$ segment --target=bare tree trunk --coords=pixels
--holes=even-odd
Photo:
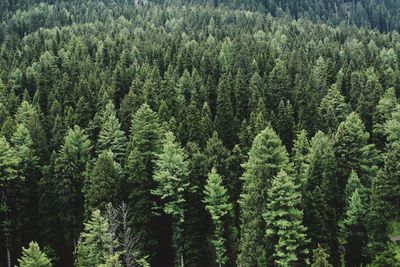
[[[11,255],[9,246],[8,241],[6,245],[7,249],[7,266],[10,267],[11,267]]]

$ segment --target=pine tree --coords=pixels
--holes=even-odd
[[[12,266],[10,261],[12,244],[11,241],[13,237],[12,234],[12,228],[15,227],[14,223],[10,215],[10,197],[11,186],[14,181],[19,178],[18,175],[18,171],[20,160],[17,156],[15,151],[10,145],[4,137],[0,137],[0,192],[1,196],[0,205],[0,215],[2,215],[2,223],[1,228],[5,241],[5,245],[7,253],[7,258],[8,266]]]
[[[214,234],[212,242],[215,250],[216,256],[216,263],[220,266],[225,265],[228,259],[227,256],[225,243],[226,241],[224,237],[226,229],[224,229],[224,217],[229,214],[233,207],[228,198],[227,191],[224,187],[222,183],[222,178],[217,173],[215,168],[213,168],[208,176],[207,184],[205,185],[204,196],[204,203],[206,204],[206,208],[211,215],[211,219],[215,227]]]
[[[128,159],[125,165],[125,171],[127,174],[127,183],[125,187],[128,189],[128,207],[135,212],[130,224],[133,234],[141,239],[141,245],[140,250],[145,254],[149,256],[152,263],[159,250],[158,244],[162,236],[160,230],[162,222],[155,216],[152,209],[155,198],[151,195],[151,190],[155,189],[156,185],[152,177],[154,171],[156,155],[161,149],[162,130],[156,113],[152,111],[148,105],[144,103],[133,116],[131,125],[130,134],[129,154]]]
[[[373,115],[373,139],[378,148],[383,149],[386,141],[385,123],[392,118],[392,114],[396,109],[397,102],[395,90],[394,88],[389,88],[381,98],[378,103],[376,107],[375,111]]]
[[[391,117],[384,125],[384,131],[387,136],[387,142],[389,142],[400,141],[400,104],[398,104],[393,112],[392,111]]]
[[[23,248],[22,255],[20,259],[18,259],[19,265],[21,267],[50,267],[52,266],[51,262],[46,255],[46,254],[41,251],[39,245],[35,242],[30,242],[28,248]]]
[[[116,243],[115,237],[111,232],[109,223],[106,218],[103,217],[98,209],[94,209],[92,213],[89,221],[84,224],[84,229],[80,236],[75,255],[75,266],[79,267],[96,266],[108,266],[119,267],[121,266],[117,260],[119,252],[115,251]],[[115,263],[111,265],[109,264],[111,260]]]
[[[233,147],[235,140],[234,131],[235,133],[235,126],[234,115],[231,96],[232,92],[232,80],[230,75],[224,75],[220,80],[218,87],[217,94],[217,103],[215,121],[215,128],[221,138],[224,142],[227,147]]]
[[[327,132],[334,132],[340,123],[345,120],[349,112],[349,109],[342,94],[339,91],[336,85],[332,85],[327,94],[322,100],[319,108],[319,112],[320,128]]]
[[[37,195],[38,181],[41,173],[40,172],[37,155],[33,148],[34,145],[27,128],[23,124],[19,124],[11,138],[11,143],[14,147],[15,154],[20,159],[18,169],[20,179],[14,182],[10,192],[12,196],[9,196],[14,210],[15,225],[15,229],[18,234],[16,240],[22,244],[24,244],[37,237],[36,232],[34,229],[36,227],[37,205],[38,196]]]
[[[121,189],[122,177],[122,171],[121,167],[115,160],[114,154],[110,151],[106,150],[101,153],[95,163],[93,168],[90,172],[88,176],[85,181],[83,190],[85,195],[85,213],[90,212],[95,209],[99,209],[104,208],[106,203],[112,202],[116,202],[119,198],[119,193]]]
[[[352,170],[359,174],[361,179],[362,179],[361,163],[365,154],[364,151],[368,145],[369,134],[365,129],[365,127],[359,116],[355,113],[351,113],[346,119],[345,121],[340,124],[333,139],[336,158],[337,166],[338,197],[338,203],[339,215],[341,214],[346,200],[344,198],[344,190],[349,176]],[[373,163],[364,162],[365,165],[369,166],[373,165]]]
[[[64,139],[64,143],[55,160],[54,167],[54,178],[56,181],[54,189],[58,197],[57,204],[60,209],[58,215],[62,223],[65,241],[65,243],[72,247],[78,239],[82,227],[84,211],[84,196],[82,192],[83,187],[86,177],[86,173],[88,166],[91,161],[91,143],[88,137],[85,133],[79,126],[75,126],[73,129],[69,129]],[[74,250],[70,248],[71,252]]]
[[[398,219],[400,216],[400,164],[399,166],[400,158],[400,141],[396,141],[388,144],[387,151],[385,156],[384,177],[384,184],[385,188],[384,192],[385,196],[388,206],[388,210],[392,218]]]
[[[310,148],[310,144],[307,137],[307,133],[305,130],[301,130],[301,131],[297,133],[296,138],[294,141],[292,153],[293,154],[292,159],[293,164],[295,173],[298,178],[299,183],[303,185],[304,187],[305,181],[305,176],[304,178],[306,167],[307,169],[308,161],[307,156],[309,152]]]
[[[250,80],[249,88],[250,90],[250,101],[249,105],[250,107],[250,111],[255,111],[257,108],[258,103],[260,99],[265,99],[265,90],[262,79],[257,71],[252,76]]]
[[[190,175],[189,178],[190,186],[193,190],[186,193],[186,202],[185,207],[186,211],[185,216],[184,230],[185,240],[184,244],[185,266],[191,267],[200,266],[209,266],[215,261],[212,253],[205,253],[203,252],[210,249],[209,238],[207,234],[210,232],[211,225],[208,213],[203,202],[204,195],[203,190],[207,178],[207,174],[209,170],[208,165],[207,156],[202,152],[197,144],[191,143],[187,143],[185,151],[186,150],[188,155]]]
[[[308,229],[308,234],[311,239],[311,243],[314,248],[319,244],[329,248],[329,253],[331,257],[331,263],[339,263],[337,231],[337,220],[335,208],[337,187],[336,178],[336,162],[334,152],[330,138],[322,132],[318,132],[311,140],[311,144],[310,151],[307,157],[308,164],[305,170],[304,209],[304,221],[305,225]]]
[[[34,149],[38,154],[40,160],[47,159],[48,155],[47,145],[45,133],[42,124],[40,117],[40,112],[38,108],[33,106],[26,101],[23,101],[19,107],[15,116],[15,124],[22,124],[29,130],[31,138],[34,143]]]
[[[372,184],[370,198],[370,206],[369,206],[367,219],[368,219],[367,225],[368,239],[368,253],[370,258],[374,258],[385,250],[387,244],[389,240],[388,237],[389,229],[388,216],[390,213],[387,209],[388,205],[385,194],[386,188],[385,176],[382,171],[373,179]]]
[[[356,189],[348,200],[348,208],[345,213],[343,223],[341,227],[341,234],[344,247],[344,259],[347,265],[352,266],[362,266],[366,263],[367,243],[366,223],[365,218],[367,210],[364,202],[361,196],[359,190],[361,189]]]
[[[294,115],[292,107],[289,101],[286,104],[282,101],[281,100],[278,106],[278,110],[276,116],[276,118],[273,125],[277,132],[286,148],[290,151],[292,147],[292,141],[294,137],[294,127],[295,129]]]
[[[173,223],[173,245],[176,255],[175,261],[177,266],[183,266],[184,264],[183,246],[184,242],[183,230],[183,226],[185,219],[184,215],[185,211],[185,192],[190,189],[188,179],[189,171],[188,167],[187,156],[182,148],[181,149],[175,140],[175,136],[170,132],[166,132],[162,150],[157,156],[156,167],[153,178],[157,182],[157,187],[152,192],[154,195],[159,196],[164,203],[162,208],[164,212],[172,217]]]
[[[102,123],[101,128],[97,145],[97,154],[100,154],[104,151],[109,150],[114,153],[116,160],[119,162],[123,161],[123,159],[126,153],[127,145],[127,140],[124,133],[121,129],[121,125],[116,115],[114,106],[111,101],[109,101],[102,116]]]
[[[242,178],[243,182],[243,190],[240,198],[241,222],[241,237],[239,243],[239,249],[238,264],[245,266],[266,266],[267,262],[265,232],[266,234],[265,221],[262,214],[266,212],[267,202],[267,191],[270,187],[273,179],[281,169],[286,169],[288,164],[288,156],[286,151],[279,138],[271,127],[266,127],[254,140],[253,145],[249,153],[249,158],[247,162],[242,165],[245,170]]]
[[[332,264],[329,263],[329,256],[326,251],[322,246],[318,244],[318,246],[313,252],[313,261],[311,265],[311,267],[332,267]]]
[[[249,87],[246,83],[245,78],[241,69],[239,69],[236,74],[235,79],[235,85],[234,85],[236,100],[236,115],[238,122],[242,122],[243,120],[248,118],[250,113],[250,105],[249,100],[250,92]]]
[[[298,185],[295,184],[293,178],[288,175],[285,171],[280,171],[274,179],[267,195],[269,200],[266,211],[263,215],[266,223],[266,232],[267,250],[269,253],[269,266],[275,265],[280,266],[290,266],[298,264],[308,264],[308,250],[306,247],[309,241],[306,235],[306,228],[302,225],[303,213],[300,207],[301,203],[301,194],[298,190]]]

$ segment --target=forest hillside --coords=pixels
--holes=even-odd
[[[307,0],[301,1],[229,0],[199,1],[87,0],[19,1],[2,0],[0,7],[0,266],[41,267],[59,266],[96,267],[177,266],[181,267],[348,266],[400,267],[400,246],[395,241],[400,239],[400,52],[400,2],[393,0],[377,1]]]

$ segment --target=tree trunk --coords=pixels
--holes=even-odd
[[[10,267],[11,267],[11,256],[10,249],[8,243],[6,244],[7,248],[7,266]]]

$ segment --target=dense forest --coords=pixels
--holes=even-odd
[[[99,0],[77,1],[2,0],[0,7],[0,266],[41,267],[59,266],[96,267],[177,266],[181,267],[232,266],[244,267],[289,266],[335,267],[340,266],[400,267],[400,187],[400,2],[395,0],[304,0],[300,1],[264,0],[169,0]]]

